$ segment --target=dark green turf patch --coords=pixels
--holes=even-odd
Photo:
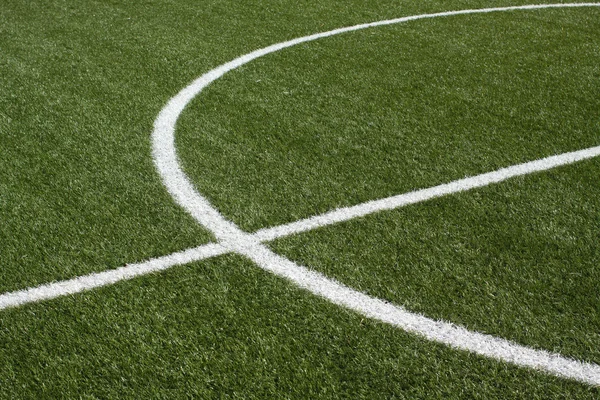
[[[0,396],[4,398],[109,398],[122,397],[274,398],[354,398],[358,399],[421,398],[503,398],[508,394],[513,398],[593,398],[599,394],[597,389],[455,351],[340,309],[264,272],[239,257],[229,256],[184,267],[76,296],[2,312],[0,316],[0,357],[3,361],[0,377]]]
[[[197,186],[230,218],[248,230],[280,224],[333,209],[440,183],[555,154],[598,145],[600,98],[599,10],[541,10],[454,17],[420,21],[340,35],[271,54],[223,77],[199,96],[182,116],[177,132],[184,166]]]
[[[600,301],[597,290],[600,279],[600,249],[600,187],[597,183],[600,166],[598,159],[514,180],[485,188],[367,217],[277,241],[271,245],[277,252],[339,280],[349,286],[434,318],[450,321],[471,329],[511,339],[523,344],[598,363],[600,359]]]

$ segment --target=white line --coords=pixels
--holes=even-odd
[[[373,213],[384,210],[389,210],[455,193],[485,186],[512,178],[550,169],[560,166],[595,157],[600,155],[600,146],[554,156],[509,167],[487,173],[454,181],[449,183],[377,200],[370,201],[357,205],[333,210],[323,214],[275,227],[261,229],[255,232],[255,237],[262,242],[269,241],[279,238],[367,215]]]
[[[351,26],[311,35],[275,44],[249,53],[217,67],[201,76],[175,95],[160,112],[155,122],[152,136],[153,146],[153,156],[157,170],[163,179],[163,182],[177,203],[185,209],[199,222],[217,235],[218,239],[227,241],[236,239],[239,233],[235,226],[221,216],[219,212],[211,206],[209,202],[195,190],[193,184],[189,181],[180,167],[174,142],[176,122],[180,114],[190,101],[196,97],[202,90],[228,72],[263,56],[300,44],[344,33],[375,27],[395,24],[422,19],[484,13],[555,8],[592,7],[599,7],[600,3],[572,3],[564,4],[529,5],[508,7],[453,11],[430,14],[417,15]]]
[[[350,207],[333,210],[327,213],[287,224],[259,230],[252,234],[252,246],[257,242],[268,242],[283,237],[315,229],[381,211],[394,209],[463,191],[479,188],[511,178],[570,164],[600,155],[600,146],[550,157],[451,182],[446,184],[360,204]],[[18,291],[0,294],[0,310],[85,291],[141,276],[173,267],[225,254],[232,251],[231,247],[224,244],[208,244],[185,250],[144,262],[132,264],[112,270],[87,275],[63,281],[54,282]]]
[[[132,264],[112,270],[95,273],[63,281],[54,282],[35,287],[0,295],[0,310],[67,295],[81,292],[127,280],[154,272],[165,270],[177,265],[181,265],[226,253],[229,251],[219,244],[207,244],[140,263]]]
[[[521,366],[537,369],[558,376],[575,380],[596,386],[600,385],[600,365],[570,359],[558,354],[526,347],[504,339],[476,332],[472,332],[448,322],[433,320],[422,315],[410,312],[401,307],[367,295],[347,287],[319,273],[298,265],[289,260],[274,253],[264,246],[247,248],[243,253],[264,269],[282,277],[286,278],[314,294],[323,297],[336,304],[358,312],[368,317],[393,325],[406,331],[420,335],[430,340],[448,345],[452,347]]]
[[[236,225],[226,219],[197,191],[181,169],[176,153],[174,134],[177,119],[187,104],[207,86],[226,73],[257,58],[301,43],[356,30],[426,18],[503,11],[566,7],[599,6],[599,4],[562,4],[538,5],[458,11],[407,17],[344,28],[295,39],[270,46],[239,57],[204,74],[172,98],[158,116],[153,133],[153,155],[156,165],[165,185],[175,200],[199,222],[213,232],[223,245],[235,252],[247,256],[262,268],[287,279],[317,295],[371,317],[421,335],[429,339],[482,355],[529,367],[541,369],[549,373],[600,386],[600,366],[568,359],[560,355],[532,349],[499,338],[468,331],[446,322],[432,320],[350,289],[318,273],[310,271],[272,252],[257,239],[266,239],[310,229],[327,224],[352,218],[380,210],[392,208],[501,181],[515,176],[551,168],[557,165],[591,157],[597,154],[598,147],[532,162],[452,183],[418,191],[402,196],[372,202],[359,206],[346,208],[281,228],[262,230],[254,236],[241,231]]]

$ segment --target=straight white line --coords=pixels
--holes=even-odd
[[[494,183],[498,183],[514,177],[521,176],[592,158],[600,155],[600,146],[553,156],[509,167],[475,176],[462,179],[432,187],[377,200],[370,201],[357,205],[333,210],[326,213],[275,227],[261,229],[255,232],[254,236],[262,242],[271,240],[307,231],[324,226],[360,217],[383,210],[389,210],[447,195],[482,187]]]
[[[43,285],[0,295],[0,310],[68,295],[74,294],[109,285],[136,277],[167,269],[177,265],[181,265],[227,253],[227,249],[219,244],[209,244],[185,250],[139,263],[127,265],[116,269],[91,274],[57,282],[48,283]]]

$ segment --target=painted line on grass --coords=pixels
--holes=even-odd
[[[256,238],[262,242],[269,241],[282,237],[307,231],[324,226],[364,216],[380,211],[393,209],[443,196],[486,186],[493,183],[498,183],[511,178],[551,169],[556,167],[599,156],[600,152],[600,146],[549,157],[505,168],[495,171],[454,181],[449,183],[377,200],[370,201],[353,206],[333,210],[326,213],[275,227],[261,229],[255,232]]]
[[[181,265],[227,253],[229,250],[218,244],[209,244],[185,250],[139,263],[131,264],[115,269],[78,277],[72,279],[50,283],[0,295],[0,310],[68,295],[78,293],[113,284],[151,273],[165,270],[177,265]]]
[[[545,351],[532,349],[501,338],[470,331],[448,322],[438,321],[408,311],[403,308],[354,290],[317,272],[310,270],[276,254],[257,242],[264,242],[367,215],[378,211],[389,210],[472,189],[479,188],[517,176],[521,176],[573,163],[600,155],[600,146],[527,163],[421,190],[341,209],[294,223],[257,231],[253,234],[243,234],[238,243],[230,237],[228,245],[213,243],[186,250],[140,263],[132,264],[113,270],[105,271],[10,293],[0,294],[0,310],[82,292],[168,269],[172,267],[206,259],[233,252],[247,256],[265,270],[292,281],[298,286],[341,306],[357,311],[364,315],[455,348],[526,367],[538,369],[560,376],[595,385],[600,385],[600,366],[571,359]],[[332,219],[327,215],[336,215]]]
[[[424,337],[429,340],[447,345],[451,347],[520,366],[529,368],[596,386],[600,386],[600,365],[571,359],[556,353],[530,348],[502,338],[469,330],[451,323],[426,317],[380,299],[372,297],[346,286],[317,272],[305,268],[261,245],[248,248],[240,252],[256,263],[263,269],[293,282],[300,287],[337,305],[356,311],[365,316],[391,325],[411,333]]]
[[[152,136],[154,161],[167,189],[177,203],[185,209],[201,224],[214,233],[220,243],[234,252],[246,256],[263,269],[285,278],[316,295],[327,299],[334,303],[440,343],[488,357],[544,371],[551,374],[595,385],[600,385],[600,366],[570,359],[563,356],[529,348],[500,338],[469,331],[444,321],[436,321],[356,291],[275,253],[261,243],[260,238],[267,239],[308,230],[331,223],[353,218],[380,210],[393,208],[502,181],[511,177],[551,168],[555,166],[595,156],[598,151],[598,147],[560,156],[555,156],[444,185],[395,197],[388,201],[381,200],[339,210],[282,227],[263,230],[254,235],[244,232],[232,222],[228,220],[199,193],[180,167],[175,146],[175,127],[180,114],[184,109],[203,89],[228,72],[262,56],[299,44],[351,31],[428,18],[492,12],[554,8],[600,6],[595,3],[535,5],[456,11],[419,15],[353,26],[307,36],[272,45],[241,56],[212,70],[198,78],[172,98],[158,115]]]

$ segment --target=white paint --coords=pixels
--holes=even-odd
[[[251,235],[245,235],[237,240],[251,241],[249,245],[241,246],[239,241],[209,244],[186,250],[140,263],[132,264],[112,270],[95,273],[63,281],[55,282],[14,292],[0,294],[0,310],[89,290],[173,267],[236,251],[239,247],[250,247],[258,242],[265,242],[364,216],[380,211],[393,209],[459,192],[482,187],[514,177],[550,169],[600,155],[600,146],[583,150],[554,156],[451,182],[446,184],[360,204],[350,207],[333,210],[327,213],[287,224],[259,230]]]
[[[241,247],[240,242],[207,244],[140,263],[131,264],[115,269],[87,275],[63,281],[50,283],[18,291],[0,294],[0,310],[85,291],[167,269],[177,265],[181,265],[225,254],[243,247],[250,247],[258,242],[265,242],[364,216],[380,211],[393,209],[459,192],[482,187],[514,177],[550,169],[600,155],[600,146],[554,156],[451,182],[446,184],[360,204],[350,207],[333,210],[327,213],[287,224],[259,230],[251,235],[246,235],[237,239],[251,242]]]
[[[357,205],[338,209],[322,214],[287,224],[259,230],[255,233],[256,238],[262,242],[269,241],[279,238],[363,216],[383,210],[389,210],[447,195],[482,187],[494,183],[498,183],[507,179],[550,169],[560,166],[595,157],[600,155],[600,146],[554,156],[509,167],[487,173],[454,181],[449,183],[377,200],[370,201]]]
[[[444,321],[436,321],[356,291],[272,252],[262,242],[362,216],[378,211],[391,209],[495,183],[514,177],[544,170],[598,156],[600,152],[600,146],[530,162],[437,186],[341,209],[286,225],[260,230],[253,234],[244,233],[234,224],[226,219],[199,194],[180,168],[175,149],[174,132],[177,119],[187,104],[209,84],[227,72],[264,55],[298,44],[346,32],[420,19],[501,11],[572,7],[600,6],[596,3],[537,5],[457,11],[413,16],[338,29],[277,44],[255,51],[216,68],[196,80],[169,101],[156,120],[153,135],[153,158],[167,188],[177,202],[189,212],[195,219],[214,233],[220,243],[205,245],[141,263],[15,292],[0,295],[0,309],[76,293],[179,265],[231,252],[235,252],[249,258],[262,268],[291,281],[303,288],[334,303],[440,343],[488,357],[544,371],[556,375],[600,386],[600,366],[569,359],[560,355],[533,349],[499,338],[467,330]]]
[[[366,316],[392,325],[406,331],[420,335],[430,340],[448,345],[454,348],[468,351],[484,356],[522,366],[536,369],[555,375],[576,380],[593,385],[600,385],[600,366],[569,359],[558,354],[532,349],[501,338],[466,330],[466,329],[444,321],[437,321],[406,310],[402,307],[369,296],[347,287],[317,272],[310,270],[274,253],[264,246],[254,246],[242,252],[262,268],[279,276],[286,278],[314,294],[325,298],[336,304],[356,311]]]
[[[181,265],[227,253],[227,249],[221,245],[213,243],[186,250],[140,263],[127,265],[113,270],[109,270],[78,277],[64,281],[54,282],[35,287],[0,295],[0,310],[67,295],[81,292],[109,285],[125,280],[170,268],[177,265]]]

